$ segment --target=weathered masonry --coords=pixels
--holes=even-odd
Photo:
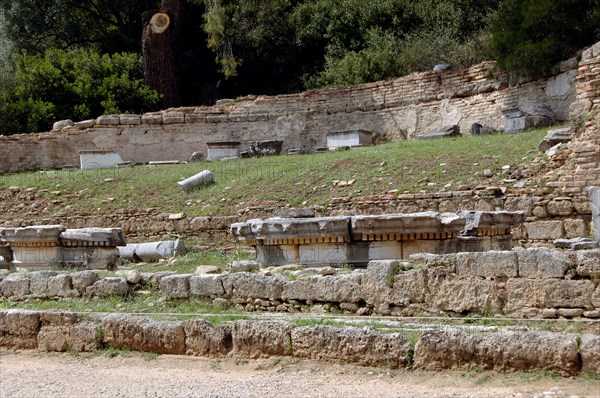
[[[559,64],[554,77],[510,85],[506,76],[494,76],[494,62],[485,62],[466,69],[439,73],[430,72],[416,73],[397,79],[350,87],[316,90],[274,97],[250,96],[209,107],[180,108],[139,115],[105,115],[93,120],[57,125],[54,132],[0,137],[0,173],[77,166],[79,151],[119,151],[124,161],[139,163],[166,160],[188,160],[195,151],[208,157],[209,143],[236,142],[240,146],[229,150],[244,152],[249,150],[251,142],[270,140],[283,141],[282,153],[312,150],[327,147],[327,134],[342,131],[365,131],[373,133],[373,140],[384,137],[393,140],[413,139],[439,126],[458,125],[463,134],[468,133],[473,123],[496,129],[525,128],[564,121],[569,118],[569,108],[577,96],[578,61],[574,59]]]
[[[0,228],[0,253],[12,269],[45,270],[55,265],[93,268],[114,268],[119,257],[117,246],[126,245],[121,229],[115,228],[97,228],[67,229],[61,225],[46,225],[17,228]]]
[[[409,214],[392,214],[369,216],[306,218],[295,219],[275,218],[264,220],[253,220],[232,224],[231,228],[234,235],[240,240],[256,247],[257,261],[265,266],[291,264],[316,265],[328,264],[339,265],[345,264],[366,265],[370,260],[405,259],[416,253],[447,253],[485,251],[496,249],[511,250],[512,244],[511,227],[523,222],[525,217],[523,212],[476,212],[462,211],[455,213],[446,213],[428,212]]]

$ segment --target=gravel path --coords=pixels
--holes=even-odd
[[[266,397],[434,397],[545,397],[600,396],[600,382],[586,378],[568,379],[540,378],[540,374],[500,374],[489,372],[446,372],[434,373],[399,370],[394,371],[293,360],[289,358],[271,358],[262,360],[216,359],[163,355],[156,357],[148,354],[134,353],[112,357],[88,354],[73,355],[30,351],[0,351],[0,398],[19,397],[33,398],[70,397]]]

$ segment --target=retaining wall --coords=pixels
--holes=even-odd
[[[168,299],[201,299],[212,300],[215,306],[231,305],[242,311],[297,312],[342,312],[350,314],[367,315],[373,314],[411,316],[429,315],[492,316],[497,314],[518,318],[600,318],[600,250],[564,251],[541,248],[532,248],[518,251],[493,251],[481,253],[464,253],[440,255],[418,254],[411,256],[407,262],[393,260],[371,261],[366,270],[357,269],[352,272],[321,276],[318,272],[298,271],[290,281],[293,268],[285,267],[268,268],[257,274],[246,272],[210,275],[179,274],[169,271],[136,275],[100,278],[96,271],[83,271],[71,274],[61,274],[51,271],[11,274],[0,281],[0,296],[20,301],[28,298],[101,297],[134,294],[136,290],[154,287]]]
[[[515,243],[522,246],[550,245],[554,239],[582,237],[588,236],[590,231],[591,211],[588,195],[558,196],[545,196],[542,190],[522,189],[513,189],[504,193],[497,186],[488,189],[393,195],[381,195],[333,198],[327,208],[317,208],[317,216],[411,213],[426,211],[453,212],[461,210],[494,211],[525,211],[526,221],[522,226],[511,228]],[[143,241],[149,239],[165,239],[175,235],[182,236],[196,236],[222,241],[229,239],[229,226],[233,223],[254,218],[269,218],[280,208],[279,204],[269,206],[246,208],[231,216],[212,216],[196,217],[192,215],[185,215],[179,219],[170,219],[168,213],[158,213],[152,210],[127,211],[118,209],[110,213],[100,215],[32,216],[25,219],[16,219],[9,221],[0,221],[0,227],[21,227],[33,225],[47,225],[62,224],[68,228],[103,227],[121,227],[128,241]],[[26,202],[31,194],[26,192],[12,193],[7,191],[0,196],[6,201]]]
[[[282,321],[256,321],[242,320],[214,325],[204,319],[193,319],[185,321],[158,321],[121,315],[81,315],[74,313],[64,313],[9,310],[0,310],[0,347],[62,352],[66,351],[87,352],[108,347],[158,353],[215,357],[229,356],[255,358],[274,356],[291,356],[295,358],[393,368],[413,368],[427,370],[478,367],[485,369],[508,370],[551,370],[566,376],[589,371],[600,372],[600,336],[544,332],[465,333],[453,330],[436,330],[424,333],[414,347],[399,333],[381,333],[369,328],[337,328],[322,326],[293,327],[291,323]]]
[[[466,69],[439,73],[430,72],[416,73],[397,79],[349,87],[308,91],[298,94],[271,97],[251,96],[210,107],[181,108],[140,115],[107,115],[48,133],[17,135],[0,138],[0,172],[47,169],[79,165],[79,150],[114,150],[120,152],[124,160],[143,163],[162,160],[188,160],[195,151],[207,154],[207,142],[241,141],[241,149],[247,149],[252,141],[282,140],[284,153],[290,149],[311,150],[326,146],[326,133],[350,130],[366,130],[374,133],[376,139],[384,138],[396,140],[410,139],[442,125],[458,125],[463,133],[468,133],[474,122],[496,129],[502,129],[522,122],[523,126],[568,120],[569,107],[575,98],[575,78],[577,74],[577,60],[573,59],[558,65],[555,77],[523,82],[509,86],[507,76],[494,76],[494,62],[485,62]]]

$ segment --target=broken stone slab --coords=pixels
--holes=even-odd
[[[401,240],[403,235],[429,233],[447,233],[448,235],[439,238],[445,238],[461,232],[465,227],[465,218],[453,213],[421,212],[422,213],[402,214],[390,214],[367,216],[357,216],[351,217],[351,228],[353,240],[383,240],[383,237],[377,238],[373,235],[380,235],[399,234],[394,240]]]
[[[79,150],[80,161],[80,165],[81,169],[95,169],[116,168],[118,164],[123,162],[123,160],[120,153],[116,151],[112,150]]]
[[[180,163],[180,161],[178,160],[166,160],[162,161],[150,161],[149,160],[148,165],[156,166],[165,165],[176,165]]]
[[[214,177],[212,172],[208,170],[205,170],[201,172],[181,181],[177,183],[183,190],[188,191],[192,190],[194,188],[202,185],[206,185],[214,183]]]
[[[538,148],[541,152],[545,152],[558,144],[570,142],[572,138],[572,132],[570,128],[561,128],[559,129],[549,130],[543,140],[539,144]]]
[[[54,122],[53,126],[52,131],[60,131],[66,127],[70,127],[73,126],[74,122],[72,120],[68,119],[64,120],[62,120],[60,121]]]
[[[591,186],[588,190],[592,215],[593,233],[596,241],[600,241],[600,187]]]
[[[60,237],[61,245],[65,247],[74,246],[107,246],[111,247],[122,246],[126,244],[124,236],[121,228],[102,228],[90,227],[92,228],[68,229],[60,233]]]
[[[233,260],[228,263],[226,267],[226,271],[233,273],[240,272],[251,272],[260,270],[260,265],[258,262],[250,260]]]
[[[445,125],[438,127],[434,128],[423,134],[417,136],[417,140],[439,139],[440,138],[453,137],[460,136],[460,129],[458,125]]]
[[[118,125],[120,124],[120,120],[119,115],[100,115],[96,120],[96,124],[101,125]]]
[[[250,142],[250,146],[247,155],[257,157],[275,155],[280,155],[282,150],[283,141],[279,140],[270,140],[268,141],[254,141]]]
[[[41,225],[39,226],[33,226],[14,228],[0,228],[0,242],[7,242],[11,247],[15,247],[19,244],[36,243],[40,244],[45,243],[49,245],[59,245],[59,236],[65,229],[65,227],[61,225]]]
[[[479,211],[460,211],[456,213],[460,217],[464,217],[466,221],[465,228],[463,232],[464,235],[476,235],[480,233],[487,233],[493,230],[498,231],[506,230],[505,231],[507,235],[509,232],[511,227],[525,222],[525,213],[522,211],[511,212],[507,211],[493,211],[489,212]]]
[[[361,146],[371,145],[373,141],[373,133],[369,131],[361,130],[350,130],[346,131],[342,131],[334,132],[327,134],[327,149],[349,148]]]
[[[230,142],[207,142],[207,160],[221,160],[233,158],[238,158],[240,150],[240,142],[234,141]]]
[[[16,269],[29,269],[31,270],[47,268],[53,265],[61,264],[61,252],[59,236],[65,229],[63,225],[49,225],[45,226],[33,226],[17,228],[0,228],[0,242],[9,243],[13,256],[10,266]]]
[[[163,241],[129,244],[125,246],[119,246],[118,249],[120,257],[128,260],[137,262],[142,261],[148,262],[157,261],[161,259],[168,259],[178,255],[185,254],[186,250],[184,243],[179,239],[172,241]]]
[[[271,218],[266,220],[254,219],[244,222],[231,224],[231,230],[236,237],[240,240],[247,240],[254,241],[258,239],[266,240],[283,239],[290,239],[326,237],[334,241],[344,242],[349,240],[349,217],[339,216],[341,217],[303,218],[295,219]]]
[[[595,241],[589,238],[577,237],[578,238],[566,239],[557,239],[552,242],[558,248],[568,249],[575,250],[583,250],[594,249],[600,247],[600,242]]]
[[[313,218],[316,216],[316,212],[314,208],[292,208],[290,209],[279,209],[274,212],[273,216],[281,218]]]

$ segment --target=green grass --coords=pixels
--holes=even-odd
[[[536,148],[548,129],[542,129],[514,134],[499,134],[426,141],[406,141],[350,150],[304,155],[268,157],[164,166],[142,166],[131,168],[107,170],[63,170],[21,173],[0,176],[0,210],[9,221],[27,216],[56,217],[77,214],[94,215],[109,212],[132,212],[148,210],[170,213],[184,212],[188,216],[231,215],[246,207],[277,208],[285,206],[327,205],[333,197],[380,194],[395,190],[399,192],[439,191],[449,184],[448,190],[456,189],[460,186],[497,185],[503,177],[499,175],[490,179],[484,177],[481,172],[488,168],[498,173],[503,165],[529,164],[534,157],[540,155]],[[212,170],[216,183],[185,193],[176,182],[206,169]],[[335,180],[356,180],[351,186],[333,186]],[[8,187],[20,187],[20,192],[9,191]]]

